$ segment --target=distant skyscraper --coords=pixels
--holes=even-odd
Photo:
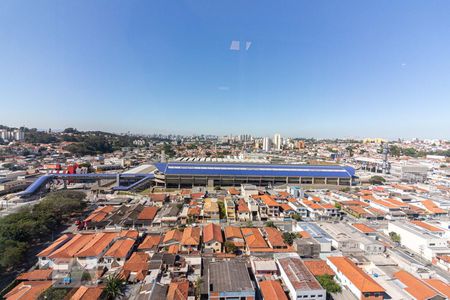
[[[267,152],[270,151],[270,138],[268,137],[264,137],[263,140],[263,151]]]
[[[280,134],[275,134],[274,137],[274,141],[273,139],[274,145],[276,150],[281,150],[282,144],[282,138]]]

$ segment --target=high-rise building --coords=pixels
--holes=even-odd
[[[268,137],[264,137],[263,140],[263,151],[268,152],[270,151],[270,138]]]
[[[282,138],[280,134],[275,134],[274,137],[274,141],[273,139],[274,146],[276,150],[281,150],[282,146]]]

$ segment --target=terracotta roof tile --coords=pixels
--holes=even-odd
[[[275,280],[265,280],[267,281],[263,281],[259,282],[260,289],[264,300],[270,300],[274,299],[281,300],[288,300],[288,299],[279,281]]]
[[[198,227],[186,227],[183,232],[183,233],[181,241],[181,245],[198,246],[200,243],[200,228]]]
[[[222,243],[223,243],[223,238],[222,233],[221,226],[217,224],[209,223],[209,224],[203,227],[203,239],[205,243],[211,242],[212,241],[216,241]]]
[[[322,260],[304,260],[303,262],[310,272],[315,276],[325,275],[329,275],[334,276],[335,274],[333,270],[327,265],[326,261]]]
[[[138,249],[141,250],[152,249],[159,246],[163,239],[163,237],[159,235],[147,235],[144,240],[139,246]]]
[[[430,287],[421,280],[417,278],[409,273],[403,270],[394,273],[394,278],[398,279],[401,282],[406,286],[404,290],[409,294],[418,300],[426,300],[440,294]]]
[[[71,300],[95,300],[99,299],[103,291],[103,287],[99,286],[92,287],[84,286],[80,286],[70,299]]]
[[[337,256],[331,257],[331,256],[326,259],[330,262],[343,274],[362,292],[385,292],[384,288],[377,283],[367,274],[347,257],[341,257]]]
[[[120,239],[122,240],[117,240],[108,250],[104,255],[105,257],[124,258],[125,258],[130,251],[134,245],[135,241],[131,239]]]
[[[144,207],[142,211],[140,212],[138,216],[138,220],[153,220],[155,217],[158,211],[158,207],[152,206],[148,207]]]

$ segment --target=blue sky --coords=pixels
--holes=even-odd
[[[0,124],[44,128],[60,128],[97,129],[118,132],[155,133],[205,133],[209,134],[248,133],[261,136],[278,132],[285,136],[322,137],[413,137],[450,138],[450,1],[415,0],[345,1],[305,1],[297,0],[275,1],[155,1],[92,1],[36,1],[2,0],[0,4]],[[230,50],[231,41],[241,41],[240,51]],[[246,42],[252,42],[248,50],[244,48]]]

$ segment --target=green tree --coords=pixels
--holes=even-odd
[[[401,241],[401,237],[398,233],[394,232],[389,232],[389,235],[392,241],[396,243],[400,243]]]
[[[295,239],[299,237],[297,233],[291,232],[285,232],[282,234],[283,240],[286,244],[287,244],[291,246],[293,243]]]
[[[234,243],[230,241],[226,241],[224,244],[225,251],[228,253],[235,253],[237,250],[238,249]]]
[[[66,296],[70,290],[71,289],[63,288],[57,288],[51,287],[48,289],[38,297],[38,300],[61,300],[65,299]]]
[[[277,228],[273,221],[266,221],[268,222],[264,222],[266,223],[264,224],[266,227]]]
[[[300,214],[296,213],[295,213],[291,215],[291,218],[298,222],[302,220],[302,218]]]
[[[369,179],[369,183],[373,185],[381,185],[385,183],[386,182],[385,178],[381,177],[383,176],[376,175],[374,176],[373,176]]]
[[[200,299],[201,293],[201,287],[203,283],[203,279],[200,277],[198,277],[195,282],[194,284],[195,292],[195,299]]]
[[[106,279],[106,281],[104,291],[105,296],[109,299],[122,298],[124,295],[125,282],[123,278],[118,274],[114,274],[116,275],[109,275]]]
[[[326,274],[322,275],[316,276],[316,278],[324,289],[329,293],[341,293],[342,290],[340,285],[333,279],[333,276]]]

